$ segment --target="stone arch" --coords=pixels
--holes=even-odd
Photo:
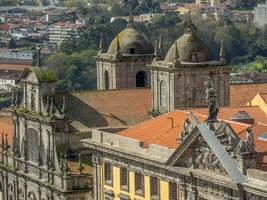
[[[104,72],[104,81],[105,81],[104,85],[106,90],[110,89],[109,88],[109,74],[107,70]]]
[[[148,83],[147,78],[147,73],[144,71],[139,71],[136,75],[136,87],[146,87],[147,85],[147,81]]]
[[[33,191],[30,191],[28,194],[28,196],[29,200],[36,200],[36,197]]]
[[[166,81],[161,80],[163,81],[160,81],[160,92],[159,90],[160,98],[160,106],[165,107],[167,106],[167,86],[165,82]]]
[[[14,200],[13,186],[10,184],[8,184],[8,200]]]
[[[27,131],[27,157],[29,160],[37,163],[39,159],[39,139],[38,132],[37,130],[32,128],[28,128]]]
[[[18,192],[18,199],[20,200],[24,200],[25,198],[24,193],[22,188],[20,188]]]

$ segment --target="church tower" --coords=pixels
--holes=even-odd
[[[97,67],[97,89],[100,90],[116,89],[121,88],[126,88],[143,87],[150,86],[150,74],[148,69],[146,65],[151,63],[154,56],[153,53],[153,47],[152,43],[148,40],[146,36],[136,30],[134,25],[133,18],[132,14],[130,14],[128,26],[116,36],[111,43],[106,53],[103,53],[103,45],[102,43],[103,39],[101,35],[100,47],[100,51],[96,57]]]
[[[207,105],[205,97],[205,88],[204,83],[209,79],[211,80],[214,86],[219,103],[220,106],[228,106],[230,101],[229,96],[230,92],[229,81],[231,68],[225,65],[223,42],[222,44],[220,56],[220,60],[213,60],[212,52],[202,40],[197,37],[196,32],[197,31],[189,16],[189,18],[185,24],[186,30],[182,36],[176,40],[169,50],[163,61],[158,58],[155,58],[153,63],[149,65],[151,76],[152,109],[152,112],[167,112],[175,109],[203,107]]]

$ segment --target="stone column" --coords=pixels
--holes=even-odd
[[[94,199],[97,200],[101,199],[101,160],[102,160],[100,156],[96,154],[93,154],[92,158],[94,169]]]

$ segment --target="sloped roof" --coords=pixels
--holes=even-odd
[[[23,78],[26,78],[28,73],[32,72],[33,73],[34,73],[39,83],[56,82],[57,80],[55,74],[50,68],[46,67],[29,67],[31,68],[27,68],[23,73]]]
[[[174,111],[149,120],[131,128],[119,132],[119,135],[137,139],[144,142],[146,144],[156,144],[175,149],[178,145],[176,139],[180,134],[183,127],[184,122],[189,116],[189,112],[180,110]],[[234,130],[234,131],[238,133],[244,131],[247,126],[248,125],[235,122],[229,122],[230,124]],[[202,123],[207,117],[207,116],[199,114],[195,111],[194,114]],[[172,124],[172,119],[173,121],[173,127]]]
[[[73,131],[86,131],[98,127],[110,127],[114,128],[131,126],[142,122],[149,119],[148,113],[150,109],[150,88],[140,89],[124,89],[101,91],[79,91],[67,93],[60,93],[56,94],[57,98],[57,102],[60,104],[64,95],[66,98],[66,104],[68,116],[73,120],[72,124]]]
[[[252,117],[254,118],[255,122],[258,122],[267,124],[267,116],[259,106],[240,106],[236,107],[220,107],[220,110],[218,116],[221,119],[230,120],[234,115],[240,111],[244,111]],[[191,110],[192,112],[201,114],[206,115],[208,114],[208,112],[207,108],[197,108]]]

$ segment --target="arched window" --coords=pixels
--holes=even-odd
[[[37,163],[39,159],[38,160],[39,156],[39,140],[38,133],[35,129],[29,128],[27,131],[27,156],[29,160]]]
[[[161,81],[160,84],[160,106],[166,107],[167,103],[167,90],[166,83],[163,81]]]
[[[106,70],[104,74],[105,78],[105,89],[108,90],[109,88],[109,75],[107,71]]]
[[[136,87],[143,87],[147,86],[147,76],[146,72],[142,71],[139,71],[136,75]]]

